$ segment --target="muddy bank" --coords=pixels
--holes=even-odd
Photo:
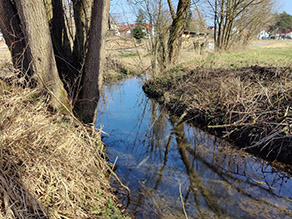
[[[164,104],[171,112],[211,133],[224,138],[239,147],[247,150],[268,160],[277,160],[287,164],[292,164],[292,133],[291,129],[292,119],[292,111],[291,107],[292,95],[292,79],[291,68],[281,68],[253,66],[233,70],[219,69],[173,69],[166,74],[154,79],[149,80],[144,84],[143,88],[148,96],[157,99],[159,103]]]

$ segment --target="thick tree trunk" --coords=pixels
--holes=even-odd
[[[180,49],[181,43],[180,44],[181,39],[185,26],[187,14],[190,7],[190,0],[180,0],[178,4],[176,16],[174,18],[172,24],[170,28],[170,34],[168,42],[168,63],[169,65],[176,64],[178,55]]]
[[[67,94],[59,77],[53,50],[48,23],[43,1],[41,0],[19,0],[15,1],[17,10],[23,27],[24,31],[26,37],[27,47],[31,60],[31,67],[38,83],[38,87],[47,92],[48,92],[51,98],[50,101],[50,105],[55,109],[61,109],[67,102]]]
[[[90,27],[90,21],[92,13],[93,1],[95,0],[72,0],[73,4],[74,13],[75,27],[75,37],[74,41],[73,58],[73,63],[75,68],[79,70],[81,70],[85,60],[87,46],[88,38]],[[79,75],[74,75],[77,76]]]
[[[97,104],[99,99],[99,92],[102,82],[102,75],[105,58],[104,47],[104,40],[107,29],[107,21],[109,12],[110,0],[94,0],[92,11],[91,24],[89,35],[89,41],[88,50],[85,63],[85,67],[84,72],[82,76],[81,87],[81,91],[79,97],[77,106],[77,110],[79,111],[84,122],[91,123],[95,121],[96,117]]]
[[[0,0],[0,12],[1,16],[0,21],[0,28],[2,32],[9,49],[11,53],[13,63],[15,68],[19,70],[19,76],[21,77],[25,75],[25,78],[27,81],[32,72],[30,68],[30,63],[28,55],[28,51],[26,49],[27,45],[21,28],[21,23],[14,4],[9,0]]]
[[[77,75],[78,71],[73,68],[72,64],[73,60],[71,47],[68,34],[68,30],[65,21],[66,15],[63,6],[62,0],[52,0],[52,11],[51,30],[51,34],[56,61],[59,74],[66,86],[68,91],[70,90],[73,85],[74,81],[74,75]]]

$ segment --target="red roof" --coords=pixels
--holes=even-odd
[[[127,31],[131,29],[136,27],[137,26],[139,25],[135,23],[130,23],[126,25],[120,25],[119,28],[120,31]],[[150,30],[150,24],[145,24],[147,30]]]

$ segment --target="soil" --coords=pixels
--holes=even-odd
[[[292,109],[291,105],[292,99],[292,79],[291,68],[282,68],[255,66],[229,70],[223,69],[174,69],[162,76],[157,78],[148,80],[142,87],[148,96],[156,99],[173,113],[201,128],[211,133],[226,139],[237,146],[271,161],[277,160],[286,164],[292,164]]]

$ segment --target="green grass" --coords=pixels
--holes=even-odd
[[[234,53],[228,53],[222,54],[217,58],[220,62],[223,58],[223,63],[225,63],[228,65],[232,65],[232,64],[236,67],[241,67],[258,64],[256,65],[275,66],[284,66],[291,65],[292,53],[292,49],[290,48],[263,48],[259,49],[249,50],[246,51]]]
[[[241,52],[230,52],[210,54],[207,56],[200,59],[197,59],[187,63],[183,63],[189,66],[195,66],[217,68],[236,68],[245,67],[253,65],[282,67],[285,66],[291,66],[292,62],[291,63],[292,57],[292,47],[288,48],[261,48],[239,51]]]
[[[109,200],[106,207],[105,211],[103,213],[103,217],[111,219],[128,219],[131,217],[122,214],[119,208],[116,207],[115,204],[112,199],[109,199]]]

